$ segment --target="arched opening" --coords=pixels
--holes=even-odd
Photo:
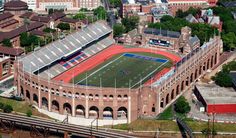
[[[126,96],[125,94],[123,98],[125,99],[123,100],[125,100],[129,99],[128,98],[127,94]]]
[[[112,100],[113,99],[113,95],[109,95],[109,99]]]
[[[181,86],[181,91],[183,91],[184,87],[184,81],[182,81]]]
[[[26,97],[29,101],[30,99],[30,94],[28,90],[26,90]]]
[[[175,99],[174,98],[174,89],[172,89],[171,96],[171,100]]]
[[[193,81],[193,72],[190,76],[190,83],[194,82]]]
[[[208,59],[207,62],[207,69],[211,68],[210,67],[210,59]]]
[[[113,119],[113,109],[110,107],[106,107],[105,109],[104,107],[103,114],[103,119]]]
[[[76,108],[76,116],[83,117],[85,117],[85,109],[83,105],[77,105]]]
[[[204,72],[206,69],[206,62],[204,62],[203,69]]]
[[[75,98],[79,98],[79,93],[75,93]]]
[[[193,78],[197,79],[198,75],[197,77],[198,73],[197,75],[198,71],[196,68],[195,73],[195,77]]]
[[[166,104],[165,104],[166,106],[169,102],[169,92],[166,96]]]
[[[93,95],[91,94],[89,94],[89,100],[93,100]]]
[[[188,86],[189,84],[189,76],[188,78],[187,76],[185,85]]]
[[[212,60],[214,60],[214,56],[212,56],[211,59],[211,63],[210,64],[212,69],[214,61]]]
[[[33,94],[33,100],[34,104],[38,105],[38,96],[35,94]]]
[[[214,64],[218,63],[217,62],[217,53],[215,53],[215,57]]]
[[[53,100],[52,103],[52,111],[57,112],[59,112],[59,103],[55,100]]]
[[[64,114],[68,114],[71,115],[72,113],[72,109],[70,104],[68,103],[64,103],[63,107],[64,111]]]
[[[177,85],[176,90],[176,97],[179,93],[179,85]]]
[[[164,98],[162,98],[160,103],[160,107],[163,108],[164,106]]]
[[[44,96],[42,99],[42,108],[47,109],[48,109],[48,101]]]
[[[201,75],[202,71],[202,66],[200,66],[199,71],[199,75]]]
[[[89,108],[89,118],[98,118],[99,116],[99,109],[95,106],[93,106]]]
[[[119,107],[121,108],[118,108],[117,115],[117,119],[127,119],[127,108],[123,107]]]
[[[20,86],[20,96],[24,96],[24,90],[22,86]]]
[[[99,95],[97,93],[95,96],[96,101],[97,100],[99,99]]]
[[[121,100],[122,98],[121,94],[120,96],[119,94],[117,97],[117,100]]]

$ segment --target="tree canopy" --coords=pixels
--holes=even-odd
[[[57,27],[58,28],[64,31],[65,30],[70,30],[70,26],[69,23],[62,23],[62,22],[58,24]]]
[[[222,70],[219,72],[213,77],[212,78],[215,82],[218,85],[222,87],[232,87],[232,79],[229,74],[231,70],[232,71],[236,71],[236,61],[232,61],[228,63],[224,65],[223,64]]]
[[[37,36],[29,34],[26,32],[25,32],[21,34],[20,37],[20,45],[23,47],[27,47],[38,43],[39,39]]]
[[[98,19],[102,19],[103,20],[107,19],[108,14],[107,13],[106,9],[104,7],[100,6],[98,8],[94,9],[94,12],[93,12],[95,16],[97,16]]]
[[[175,104],[175,111],[182,114],[186,114],[186,113],[190,112],[191,108],[189,104],[185,98],[186,97],[180,96],[177,100]]]
[[[113,8],[114,6],[116,8],[121,6],[121,0],[109,0],[109,1]]]
[[[86,19],[86,15],[87,14],[81,12],[77,13],[74,17],[73,15],[73,19],[78,19],[82,20]]]
[[[10,47],[12,47],[12,42],[11,44],[10,39],[4,39],[2,42],[3,46]]]
[[[125,32],[125,28],[122,24],[118,23],[114,25],[113,28],[113,33],[115,37],[119,37],[120,36]]]
[[[121,21],[125,28],[125,32],[128,32],[136,28],[137,28],[139,21],[139,17],[137,16],[129,16],[131,17],[126,17],[121,20],[123,21]]]

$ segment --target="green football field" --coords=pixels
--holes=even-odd
[[[76,84],[101,87],[99,86],[106,87],[111,87],[124,88],[133,87],[131,88],[137,87],[141,84],[145,83],[148,79],[162,69],[167,67],[171,67],[172,65],[171,61],[164,62],[164,63],[136,58],[128,57],[122,55],[124,54],[120,54],[114,56],[101,64],[92,69],[81,74],[75,77],[72,81]],[[138,55],[151,57],[156,58],[167,59],[167,58],[161,55],[154,54],[150,53],[131,53]]]

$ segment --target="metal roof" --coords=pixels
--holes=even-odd
[[[147,34],[160,35],[168,37],[179,38],[181,34],[180,33],[180,32],[171,31],[167,30],[158,29],[150,28],[145,28],[144,33]]]
[[[86,27],[80,31],[76,32],[65,37],[64,39],[55,41],[28,55],[19,59],[23,63],[23,67],[25,71],[33,73],[44,67],[53,63],[54,62],[70,55],[81,49],[83,47],[91,43],[92,42],[97,40],[103,36],[113,31],[112,30],[112,29],[106,25],[100,22],[95,22],[97,23],[92,24],[87,27]]]

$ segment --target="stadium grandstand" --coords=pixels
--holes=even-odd
[[[23,69],[27,72],[37,74],[42,77],[47,78],[52,78],[87,59],[88,58],[101,51],[109,46],[114,43],[112,38],[108,37],[111,33],[112,29],[110,28],[102,22],[97,22],[84,28],[80,31],[74,33],[67,36],[63,39],[58,40],[20,59],[23,64]]]

